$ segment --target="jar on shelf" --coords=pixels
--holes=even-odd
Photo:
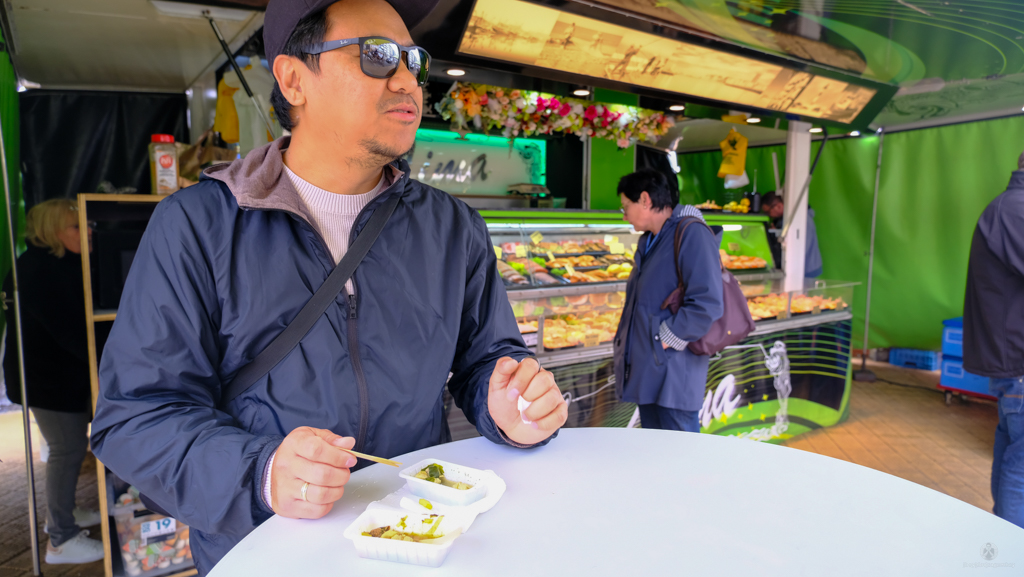
[[[168,134],[153,134],[149,148],[149,154],[151,173],[151,190],[153,194],[165,195],[170,194],[178,190],[178,167],[177,152],[174,137]]]

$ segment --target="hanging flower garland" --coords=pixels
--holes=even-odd
[[[470,125],[476,130],[488,133],[493,130],[499,130],[503,136],[513,139],[519,136],[545,135],[560,132],[576,135],[583,140],[590,136],[615,141],[621,149],[639,142],[655,142],[675,124],[674,118],[660,112],[631,106],[597,103],[590,101],[479,84],[455,82],[444,98],[434,106],[443,118],[452,122],[452,129],[464,135],[470,131]]]

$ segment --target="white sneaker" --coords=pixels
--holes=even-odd
[[[56,548],[48,543],[45,561],[49,564],[78,564],[94,562],[105,558],[102,541],[88,538],[89,530],[82,530],[78,535]]]
[[[101,520],[100,512],[95,510],[85,510],[76,507],[73,511],[74,518],[76,523],[80,528],[96,526],[100,524]],[[49,534],[48,529],[48,522],[44,527],[44,533]]]

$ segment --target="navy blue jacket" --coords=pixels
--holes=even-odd
[[[1006,191],[994,199],[982,213],[973,234],[969,259],[964,309],[963,359],[965,369],[979,375],[996,378],[1017,378],[1024,375],[1024,169],[1013,172]]]
[[[336,266],[325,243],[304,215],[302,203],[283,170],[281,150],[287,147],[287,137],[251,152],[244,160],[210,169],[203,181],[159,203],[135,258],[100,366],[100,394],[92,433],[92,449],[108,468],[191,528],[192,552],[202,575],[247,534],[274,513],[262,499],[262,471],[285,435],[303,425],[357,438],[356,450],[388,458],[449,440],[442,397],[446,381],[455,401],[482,435],[498,443],[514,444],[498,430],[487,409],[488,380],[499,357],[528,357],[498,272],[488,232],[480,215],[450,195],[410,179],[406,163],[391,165],[391,186],[363,210],[352,229],[354,239],[374,210],[393,195],[402,195],[395,213],[354,275],[355,298],[343,294],[279,366],[226,406],[220,406],[223,387],[285,328]]]
[[[687,350],[663,349],[659,332],[663,321],[677,338],[690,342],[702,338],[723,312],[722,273],[717,241],[711,231],[698,223],[692,224],[683,235],[680,256],[681,268],[686,289],[683,307],[674,316],[669,309],[661,310],[661,304],[678,285],[674,261],[674,235],[686,207],[678,205],[648,251],[643,251],[652,236],[648,232],[642,237],[635,255],[636,265],[627,283],[626,300],[614,344],[615,379],[617,392],[623,401],[642,404],[653,404],[672,409],[695,411],[701,409],[706,385],[709,357],[696,355]]]

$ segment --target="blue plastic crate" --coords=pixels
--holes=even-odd
[[[931,351],[894,348],[890,350],[889,359],[890,364],[903,367],[927,370],[938,370],[940,367],[941,353],[937,351]]]
[[[942,360],[942,371],[940,379],[940,385],[947,388],[983,395],[989,395],[989,388],[990,378],[975,375],[964,370],[962,359],[958,358],[949,357]]]
[[[942,352],[943,356],[950,356],[959,358],[963,358],[963,317],[959,317],[943,321]]]

